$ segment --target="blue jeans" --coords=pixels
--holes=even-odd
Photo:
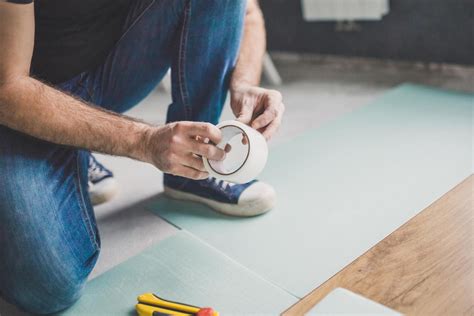
[[[87,172],[89,151],[48,143],[0,125],[0,293],[3,298],[30,312],[41,314],[53,313],[68,307],[80,297],[86,281],[97,260],[100,249],[100,241],[92,206],[87,193]],[[124,24],[123,35],[104,62],[98,67],[85,72],[57,87],[111,111],[122,112],[134,106],[154,88],[171,66],[172,72],[172,104],[168,107],[167,121],[192,120],[216,123],[220,115],[227,93],[230,75],[237,56],[242,30],[246,0],[134,0]]]

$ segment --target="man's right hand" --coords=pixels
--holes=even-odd
[[[220,129],[209,123],[184,121],[171,123],[162,126],[153,128],[147,132],[144,151],[144,160],[153,164],[164,172],[192,179],[203,179],[209,177],[201,157],[205,157],[212,160],[222,160],[225,156],[225,151],[213,145],[219,143],[222,137]]]

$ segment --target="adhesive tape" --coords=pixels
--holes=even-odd
[[[216,146],[224,150],[228,143],[231,147],[224,160],[220,161],[209,160],[203,157],[204,166],[211,176],[219,179],[235,183],[246,183],[256,178],[264,168],[268,157],[268,147],[265,139],[260,132],[238,121],[223,121],[216,126],[222,131],[222,140]],[[243,145],[242,140],[244,136],[247,140],[247,143]]]

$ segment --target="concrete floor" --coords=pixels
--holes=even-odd
[[[314,128],[366,104],[385,91],[401,83],[410,82],[463,91],[474,92],[474,68],[388,62],[371,60],[311,57],[298,57],[293,55],[275,54],[275,62],[285,83],[278,89],[283,93],[286,110],[285,119],[278,135],[271,141],[270,146],[287,141],[309,129]],[[120,185],[119,195],[113,200],[105,204],[98,206],[95,210],[102,241],[102,250],[98,263],[91,276],[93,278],[147,248],[177,231],[175,227],[147,211],[144,207],[145,202],[162,192],[162,173],[153,166],[125,158],[97,155],[100,161],[113,170]],[[128,114],[156,124],[162,124],[165,118],[166,108],[170,101],[170,97],[162,91],[156,90]],[[10,305],[0,300],[0,315],[26,315]],[[227,105],[222,119],[229,119],[233,117]]]

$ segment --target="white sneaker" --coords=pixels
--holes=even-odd
[[[88,190],[91,201],[93,205],[101,204],[110,200],[115,196],[118,191],[118,187],[117,182],[114,177],[112,172],[96,160],[94,156],[91,154],[89,159],[88,176]]]
[[[210,207],[216,211],[228,215],[246,217],[259,215],[267,212],[274,207],[276,199],[276,194],[272,186],[256,180],[243,184],[236,184],[216,179],[211,177],[204,180],[192,180],[166,174],[164,180],[164,190],[165,194],[174,199],[184,200],[202,203]]]

